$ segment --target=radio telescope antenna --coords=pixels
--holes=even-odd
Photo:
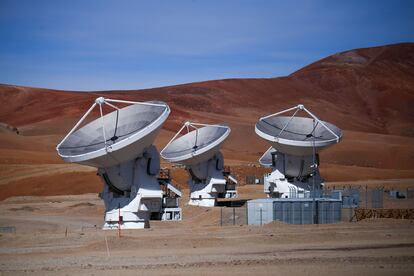
[[[339,142],[341,138],[341,130],[332,124],[322,121],[302,105],[300,104],[297,106],[260,118],[255,127],[255,132],[261,137],[269,142],[273,148],[284,153],[301,156],[306,155],[311,155],[313,150],[313,144],[315,144],[316,152]],[[296,117],[297,113],[302,110],[312,117],[311,118],[303,117]],[[289,112],[295,110],[294,114],[289,117],[279,115]],[[316,120],[316,127],[313,126],[313,120]]]
[[[237,181],[229,173],[224,170],[224,161],[220,149],[221,145],[229,135],[231,130],[228,126],[215,124],[215,125],[190,122],[185,122],[182,126],[160,153],[161,157],[167,161],[184,165],[189,175],[190,197],[189,204],[193,205],[209,207],[214,206],[217,198],[224,197],[228,198],[237,196],[235,188]]]
[[[269,143],[271,147],[264,154],[259,161],[263,166],[271,166],[273,170],[271,174],[265,176],[265,181],[264,189],[269,197],[304,197],[309,195],[309,186],[316,186],[320,187],[323,183],[318,170],[319,158],[318,153],[322,150],[340,142],[343,134],[339,128],[332,124],[321,120],[301,104],[291,108],[266,116],[260,118],[255,127],[255,132]],[[306,113],[309,117],[298,117],[299,112]],[[292,116],[282,116],[284,113],[293,112]]]
[[[101,197],[104,201],[106,210],[104,229],[132,229],[148,227],[149,223],[150,213],[160,211],[162,196],[162,192],[156,177],[160,168],[160,163],[158,151],[152,144],[170,113],[168,105],[162,102],[140,102],[111,99],[99,97],[63,139],[56,147],[57,153],[64,161],[77,163],[98,168],[98,173],[104,184],[104,190]],[[100,117],[92,121],[81,127],[81,125],[87,117],[98,106]],[[111,107],[114,111],[103,115],[103,104]],[[117,107],[117,103],[130,105],[121,108]]]

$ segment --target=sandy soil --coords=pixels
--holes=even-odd
[[[212,209],[191,207],[183,204],[184,220],[180,222],[151,222],[151,229],[123,231],[119,238],[116,231],[104,231],[99,228],[102,223],[103,205],[95,193],[77,196],[27,197],[10,198],[0,203],[0,226],[16,226],[16,233],[0,233],[0,275],[30,274],[35,275],[68,275],[73,274],[96,275],[110,275],[116,274],[135,275],[139,274],[148,275],[252,275],[304,275],[411,275],[414,265],[414,221],[381,219],[364,221],[356,223],[341,223],[333,225],[316,225],[298,226],[275,223],[261,227],[243,225],[219,227],[219,206]],[[249,186],[250,190],[262,193],[259,186]]]

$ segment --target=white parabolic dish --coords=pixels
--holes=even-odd
[[[219,151],[221,145],[231,132],[230,128],[223,125],[209,125],[193,130],[182,136],[174,140],[163,149],[160,154],[166,161],[178,163],[189,166],[197,164],[210,159]]]
[[[100,168],[110,167],[136,158],[142,154],[144,150],[152,144],[170,112],[168,105],[162,102],[145,102],[130,105],[126,107],[118,109],[91,122],[67,136],[56,148],[59,155],[65,162],[74,162]]]
[[[313,155],[313,146],[316,153],[325,148],[337,143],[342,138],[342,133],[340,129],[331,123],[320,121],[314,121],[312,118],[302,117],[276,116],[274,117],[266,117],[262,118],[256,123],[255,130],[258,135],[268,141],[273,148],[282,153],[301,156]]]

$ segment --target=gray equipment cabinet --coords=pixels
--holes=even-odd
[[[274,199],[270,198],[265,198],[267,199],[260,199],[250,200],[247,202],[248,210],[248,224],[251,225],[260,225],[270,223],[273,221],[273,205]]]
[[[314,212],[313,201],[310,197],[305,199],[300,198],[298,199],[269,198],[265,199],[258,199],[247,201],[248,213],[248,225],[260,225],[269,223],[273,221],[281,221],[290,224],[312,224],[314,221],[314,213],[316,216],[316,222],[319,224],[336,223],[341,221],[341,214],[342,202],[338,199],[333,199],[319,198],[315,199],[315,210]]]

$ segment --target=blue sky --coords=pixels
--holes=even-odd
[[[40,1],[0,0],[0,83],[71,90],[137,89],[214,79],[233,78],[273,77],[287,75],[312,62],[337,52],[355,48],[414,41],[414,1],[252,1],[200,1],[75,1]]]

